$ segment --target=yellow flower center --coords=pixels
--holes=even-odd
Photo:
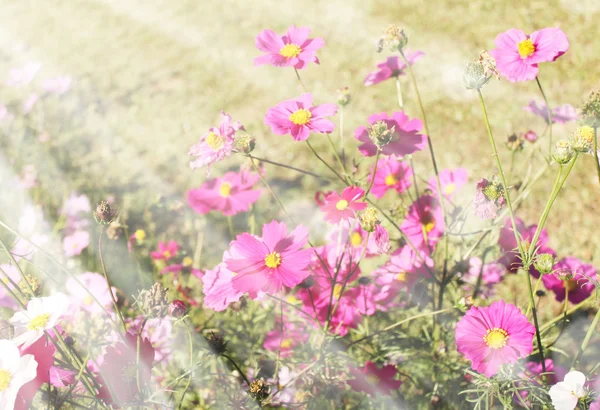
[[[172,255],[170,251],[169,252],[168,250],[163,252],[163,257],[166,259],[171,258]]]
[[[91,296],[87,296],[84,300],[83,303],[88,306],[93,304],[94,300]]]
[[[28,329],[34,331],[40,330],[44,328],[47,324],[50,318],[50,314],[43,314],[38,316],[31,320],[28,326]]]
[[[388,186],[392,186],[398,183],[398,181],[394,174],[389,174],[385,179],[385,185]]]
[[[293,344],[293,340],[291,338],[287,338],[282,341],[280,345],[282,349],[287,349],[291,348]]]
[[[358,232],[353,232],[350,239],[351,243],[351,244],[353,247],[357,247],[361,245],[362,243],[362,237],[360,233]]]
[[[592,127],[585,125],[587,126],[583,126],[578,129],[578,132],[582,139],[588,144],[592,144],[594,139],[594,130]]]
[[[187,256],[183,258],[182,264],[183,266],[188,267],[192,265],[193,263],[193,259],[191,257]]]
[[[407,281],[406,280],[406,272],[403,271],[403,272],[398,273],[395,277],[395,279],[401,282]]]
[[[209,132],[205,139],[206,144],[214,151],[218,151],[224,146],[225,138],[213,132]]]
[[[143,230],[141,229],[137,229],[135,233],[135,237],[137,241],[143,241],[146,237],[146,232]]]
[[[0,369],[0,392],[7,390],[9,386],[12,379],[12,374],[6,370],[2,369]]]
[[[228,197],[231,193],[232,185],[229,183],[225,182],[220,185],[219,192],[222,197]]]
[[[340,284],[336,284],[333,289],[333,294],[335,297],[335,298],[339,299],[342,293],[342,287]]]
[[[286,44],[285,46],[280,49],[279,54],[283,56],[283,57],[290,58],[296,57],[302,52],[301,47],[295,44]]]
[[[341,199],[343,200],[339,200],[336,204],[336,209],[340,211],[345,211],[343,210],[347,209],[349,204],[347,200]]]
[[[294,295],[290,295],[285,299],[291,304],[295,304],[299,302],[300,300],[296,297]]]
[[[312,117],[312,113],[308,110],[301,108],[290,114],[289,118],[291,122],[297,125],[304,125],[310,122],[310,120]]]
[[[376,376],[371,374],[366,376],[366,380],[368,384],[376,386],[379,384],[379,380]]]
[[[485,342],[490,348],[498,350],[506,346],[508,338],[508,333],[504,329],[496,328],[488,329],[486,334],[483,338]]]
[[[531,39],[527,39],[518,43],[518,51],[521,57],[524,59],[530,56],[535,52],[536,48]]]
[[[450,195],[456,190],[456,186],[454,183],[450,183],[444,187],[444,192],[446,195]]]
[[[281,265],[282,261],[281,255],[276,252],[272,252],[266,256],[265,259],[265,263],[267,267],[272,268],[276,268]]]

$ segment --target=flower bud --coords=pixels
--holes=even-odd
[[[583,121],[587,124],[593,127],[600,127],[600,90],[593,90],[588,99],[582,107],[581,112]]]
[[[345,106],[349,104],[351,100],[351,95],[348,87],[344,87],[344,88],[336,90],[336,97],[338,105],[343,106]]]
[[[507,146],[509,150],[514,152],[518,152],[522,150],[524,146],[524,139],[522,136],[515,134],[517,133],[512,133],[514,134],[509,135],[507,142]]]
[[[554,256],[548,253],[544,253],[536,256],[534,264],[535,269],[539,271],[542,275],[551,273],[554,265]]]
[[[546,296],[546,292],[543,290],[540,289],[536,291],[536,296],[541,297],[542,297]]]
[[[185,315],[187,311],[187,307],[185,303],[181,300],[175,300],[171,302],[171,303],[168,310],[170,315],[175,318],[181,318]]]
[[[372,279],[368,277],[364,276],[358,279],[358,283],[362,285],[367,285],[371,283],[372,283]]]
[[[524,139],[531,143],[533,143],[537,141],[539,137],[538,136],[534,131],[530,130],[524,134]]]
[[[558,163],[563,165],[568,163],[574,158],[575,152],[570,145],[569,141],[562,139],[564,140],[560,140],[556,143],[555,150],[553,156],[554,160]]]
[[[248,155],[254,150],[256,142],[255,138],[247,134],[243,134],[235,137],[233,144],[233,151],[237,153]]]
[[[566,268],[560,268],[562,269],[557,269],[555,272],[556,276],[561,280],[566,281],[566,282],[573,279],[574,278],[574,274],[573,273],[570,269]]]
[[[478,59],[467,64],[463,74],[463,81],[466,88],[469,89],[479,90],[486,84],[489,82],[493,75],[498,78],[499,74],[496,68],[496,63],[492,56],[485,50],[480,53],[480,54]]]
[[[395,125],[388,129],[388,124],[384,121],[378,121],[368,127],[368,135],[372,142],[380,149],[386,145],[390,142],[394,134],[395,130]]]
[[[377,43],[377,52],[382,52],[385,48],[392,52],[401,51],[404,46],[408,43],[408,39],[406,35],[403,30],[399,27],[394,25],[390,25],[384,30],[384,34],[380,38]]]
[[[209,355],[220,356],[225,353],[226,349],[227,343],[221,335],[211,332],[209,336],[205,338],[208,345],[209,351]]]
[[[71,336],[66,336],[64,339],[65,344],[68,346],[74,346],[76,342],[75,343],[75,339]]]
[[[469,310],[473,305],[474,307],[474,300],[472,296],[471,295],[467,295],[462,297],[457,301],[455,307],[463,312],[465,312]]]
[[[103,200],[98,203],[96,208],[93,214],[95,219],[96,219],[97,223],[106,225],[112,222],[117,213],[117,210],[112,208],[109,202],[105,200]]]
[[[164,288],[160,283],[157,282],[148,290],[141,291],[138,299],[138,303],[141,309],[146,316],[152,318],[164,318],[169,312],[170,303],[167,297],[168,289]]]
[[[595,129],[587,125],[583,126],[578,128],[576,132],[570,137],[569,141],[572,147],[575,151],[585,153],[589,153],[592,149],[594,141],[594,137]]]
[[[361,211],[358,215],[358,219],[361,226],[365,231],[370,232],[374,232],[376,228],[380,221],[379,218],[379,214],[376,208],[372,207],[373,206],[368,206],[365,210]]]

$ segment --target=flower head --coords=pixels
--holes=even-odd
[[[83,250],[89,246],[90,240],[90,236],[88,232],[82,230],[78,230],[73,233],[64,237],[63,242],[63,249],[65,256],[70,257],[80,255]]]
[[[569,256],[558,261],[554,267],[554,273],[545,275],[542,278],[545,287],[555,293],[555,297],[558,302],[564,301],[568,289],[568,298],[571,303],[576,304],[581,302],[588,298],[593,292],[595,288],[592,279],[596,279],[596,270],[591,264],[586,264],[574,257]]]
[[[392,156],[384,156],[379,159],[371,191],[376,198],[381,198],[390,190],[394,190],[399,193],[405,192],[412,184],[411,180],[412,174],[412,169],[407,163],[403,162]]]
[[[409,208],[405,219],[402,223],[400,228],[415,246],[420,249],[428,249],[435,246],[443,234],[445,227],[442,211],[438,201],[433,195],[421,195]]]
[[[232,282],[233,288],[241,292],[247,292],[251,298],[256,298],[259,292],[270,294],[277,292],[284,286],[292,288],[309,276],[308,267],[311,261],[311,249],[302,249],[308,241],[308,231],[302,226],[298,226],[288,235],[286,223],[273,221],[263,226],[262,237],[258,237],[245,233],[237,236],[235,240],[231,242],[229,251],[225,252],[224,261],[228,270],[235,273]]]
[[[421,121],[417,119],[411,119],[402,111],[393,113],[391,117],[384,113],[375,114],[368,117],[368,121],[371,127],[360,126],[355,131],[355,138],[363,143],[359,147],[360,152],[366,156],[374,156],[379,148],[375,145],[370,137],[370,130],[376,123],[384,123],[387,130],[393,130],[388,143],[381,147],[381,153],[385,155],[394,155],[398,157],[402,157],[422,150],[426,147],[427,141],[427,136],[419,133],[423,125]]]
[[[48,330],[54,327],[66,312],[70,303],[66,295],[61,293],[57,293],[51,296],[31,299],[28,303],[26,310],[15,313],[9,321],[14,327],[15,335],[13,342],[17,345],[23,345],[24,348],[30,346],[43,336],[45,330]]]
[[[389,79],[405,75],[406,63],[398,56],[389,56],[385,62],[377,64],[378,70],[372,72],[368,74],[364,81],[364,86],[369,86],[377,84]],[[426,54],[421,51],[412,52],[407,48],[405,52],[406,57],[410,65],[412,65]]]
[[[346,382],[351,388],[358,392],[364,392],[370,395],[381,394],[386,395],[390,395],[393,391],[398,389],[403,382],[394,378],[398,373],[394,365],[388,365],[378,368],[376,364],[369,361],[367,361],[364,367],[357,369],[351,369],[350,372],[354,378]]]
[[[468,63],[465,68],[463,75],[463,81],[467,89],[472,89],[479,90],[494,76],[498,77],[498,73],[495,60],[488,52],[484,50],[480,54],[478,59]]]
[[[510,81],[515,82],[532,80],[538,75],[538,63],[554,61],[568,50],[569,46],[569,42],[567,37],[563,31],[558,28],[545,28],[535,32],[530,35],[526,35],[523,31],[514,28],[498,35],[495,40],[496,49],[491,50],[490,53],[495,59],[500,73]]]
[[[346,188],[342,191],[341,195],[336,192],[331,193],[325,197],[325,203],[320,209],[327,214],[323,218],[330,223],[337,223],[343,220],[348,220],[355,217],[357,212],[366,208],[367,206],[366,202],[361,201],[365,192],[361,187],[351,186]]]
[[[477,184],[477,193],[474,202],[475,212],[481,219],[492,219],[497,217],[497,211],[504,206],[506,202],[503,185],[494,179],[492,181],[482,178]]]
[[[439,172],[439,176],[441,188],[443,195],[448,198],[452,197],[456,192],[460,188],[468,182],[468,173],[466,169],[462,168],[455,168],[453,169],[445,169]],[[431,189],[433,193],[437,193],[437,181],[435,177],[429,178],[428,185],[429,189]]]
[[[457,348],[466,358],[472,362],[472,368],[488,377],[495,375],[502,364],[515,363],[519,359],[527,356],[533,351],[532,342],[535,331],[534,327],[520,309],[511,304],[507,304],[503,301],[498,301],[485,308],[472,307],[456,325],[456,338]]]
[[[573,133],[569,139],[569,141],[571,148],[578,152],[585,153],[592,153],[593,151],[595,130],[592,126],[584,125],[577,129],[575,133]]]
[[[36,376],[36,372],[38,364],[35,360],[33,355],[29,354],[21,355],[18,348],[10,341],[6,340],[0,340],[0,409],[11,409],[15,408],[15,403],[18,393],[22,386],[33,380]]]
[[[221,120],[219,128],[213,127],[201,137],[199,142],[191,147],[188,154],[197,158],[190,162],[190,166],[194,169],[205,166],[209,167],[213,163],[220,161],[231,155],[233,149],[233,145],[235,133],[239,130],[244,130],[244,127],[238,122],[233,122],[230,115],[222,111],[221,114]]]
[[[600,126],[600,90],[595,90],[591,92],[591,93],[587,101],[583,105],[581,111],[583,119],[587,124],[596,127]]]
[[[322,38],[309,39],[308,36],[311,30],[307,27],[296,27],[292,25],[284,36],[280,36],[271,30],[264,30],[256,37],[255,44],[258,49],[266,53],[254,59],[254,65],[257,66],[268,64],[278,67],[293,67],[297,69],[302,69],[312,62],[319,64],[319,60],[316,56],[317,50],[323,47],[325,43]]]
[[[556,410],[574,410],[580,398],[586,397],[584,386],[586,382],[586,378],[584,374],[578,371],[571,371],[565,375],[564,380],[552,386],[549,391],[552,402]]]
[[[386,49],[392,52],[402,51],[403,47],[408,43],[408,39],[402,28],[395,25],[390,24],[384,31],[382,36],[379,39],[377,43],[377,51],[380,52]]]
[[[291,135],[295,141],[302,141],[307,139],[311,132],[322,133],[331,133],[335,128],[334,123],[324,117],[336,115],[337,107],[335,104],[325,104],[313,106],[313,98],[311,93],[305,93],[298,98],[285,101],[269,109],[264,118],[265,124],[269,125],[274,133],[280,135]]]
[[[151,252],[152,259],[157,260],[162,260],[167,261],[176,256],[179,250],[179,246],[176,241],[169,241],[168,243],[160,242],[158,244],[158,250]]]

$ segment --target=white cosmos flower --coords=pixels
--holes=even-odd
[[[66,295],[59,293],[52,296],[31,299],[27,306],[27,310],[15,313],[9,322],[14,326],[15,338],[11,341],[18,346],[22,345],[25,348],[33,344],[43,335],[45,330],[49,330],[55,326],[61,317],[67,310],[69,306],[69,301]]]
[[[586,378],[584,374],[578,371],[571,371],[565,375],[563,383],[562,381],[552,386],[549,391],[550,396],[552,400],[552,403],[557,410],[574,410],[580,398],[584,398],[586,394],[584,390],[584,386],[586,382]]]
[[[0,340],[0,410],[13,410],[18,391],[21,387],[36,377],[38,363],[35,360],[33,355],[28,354],[21,357],[19,350],[10,340]]]

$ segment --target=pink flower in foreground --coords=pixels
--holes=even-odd
[[[439,172],[439,176],[442,192],[445,197],[451,197],[456,191],[458,189],[467,183],[468,179],[468,171],[463,168],[456,168],[454,169],[445,169]],[[437,193],[437,182],[435,177],[431,177],[428,182],[429,188],[435,193]]]
[[[404,233],[416,248],[425,249],[435,246],[443,234],[444,230],[444,223],[442,211],[438,201],[433,195],[421,195],[409,208],[405,219],[402,223],[400,227]]]
[[[303,69],[309,63],[313,62],[319,65],[319,61],[316,55],[316,51],[325,45],[323,38],[308,39],[310,31],[309,27],[296,27],[292,25],[288,30],[287,34],[280,36],[271,30],[264,30],[256,37],[255,44],[260,51],[267,53],[254,59],[254,65],[257,66],[268,64],[279,67],[287,67],[292,66],[297,69]]]
[[[239,291],[248,293],[251,298],[256,298],[259,292],[270,294],[277,292],[284,286],[292,288],[309,276],[308,266],[310,265],[312,252],[310,249],[302,249],[308,241],[308,230],[300,225],[288,234],[286,223],[274,221],[264,225],[261,238],[245,233],[237,236],[226,253],[224,259],[227,269],[236,273],[232,280],[233,288]]]
[[[407,190],[412,185],[411,178],[413,174],[411,167],[406,163],[399,160],[393,156],[387,156],[380,159],[378,163],[371,191],[374,196],[379,199],[385,195],[389,190],[394,189],[396,192],[401,193]],[[373,166],[370,171],[373,172]]]
[[[563,31],[558,28],[545,28],[528,35],[518,29],[511,29],[498,35],[494,41],[497,48],[489,51],[496,61],[499,72],[509,80],[513,82],[526,81],[535,79],[538,73],[538,63],[554,61],[568,50],[569,46],[569,42],[567,37]]]
[[[577,120],[579,116],[577,112],[577,109],[569,104],[565,104],[555,108],[551,110],[552,122],[555,123],[563,124],[568,122]],[[538,104],[535,100],[531,100],[528,106],[524,107],[523,109],[543,118],[546,123],[549,123],[547,109],[545,103]]]
[[[238,122],[232,122],[230,115],[222,111],[221,114],[221,122],[219,128],[212,127],[201,137],[199,142],[191,147],[188,154],[197,158],[190,162],[190,166],[194,169],[209,166],[213,163],[217,162],[231,155],[233,147],[234,134],[239,130],[244,130],[244,127]]]
[[[568,298],[571,303],[576,304],[586,300],[593,292],[595,287],[592,281],[596,279],[596,269],[590,264],[586,264],[574,257],[569,256],[562,259],[555,264],[553,273],[545,275],[542,278],[545,287],[555,293],[555,299],[559,302],[564,301],[568,288]]]
[[[392,113],[391,119],[387,113],[380,113],[369,116],[368,119],[369,124],[373,125],[381,121],[387,124],[389,130],[394,129],[393,135],[389,143],[382,147],[381,154],[388,155],[395,155],[399,157],[405,156],[424,149],[427,144],[427,136],[419,133],[424,124],[418,119],[410,119],[403,111]],[[360,152],[366,156],[374,156],[377,152],[377,148],[369,137],[368,127],[360,126],[355,131],[355,138],[363,143],[359,148]]]
[[[162,260],[167,261],[178,254],[179,248],[177,242],[173,241],[169,241],[168,243],[160,242],[158,244],[158,251],[151,252],[152,259],[157,260]]]
[[[362,369],[351,369],[350,372],[354,379],[348,380],[347,383],[352,389],[358,392],[364,392],[372,396],[376,394],[389,395],[400,387],[402,381],[394,379],[397,374],[396,366],[392,365],[383,366],[380,370],[375,364],[368,360]]]
[[[274,107],[268,109],[264,119],[265,124],[269,125],[274,133],[278,135],[291,135],[295,141],[307,140],[311,132],[324,133],[331,133],[335,128],[334,123],[324,117],[332,116],[336,114],[338,107],[334,104],[325,104],[313,106],[313,98],[311,93],[304,93],[299,98],[287,100]]]
[[[211,211],[218,211],[227,216],[232,216],[242,212],[247,212],[250,206],[258,200],[261,194],[260,190],[252,188],[259,178],[258,174],[245,171],[239,172],[227,172],[220,178],[214,178],[204,183],[200,188],[189,190],[187,194],[188,203],[193,210],[200,214],[205,214]]]
[[[351,186],[346,188],[342,191],[341,195],[336,192],[333,192],[325,197],[325,203],[320,209],[327,214],[324,217],[325,220],[332,223],[337,223],[343,220],[347,220],[355,217],[357,212],[366,208],[368,203],[359,200],[363,197],[365,192],[361,187]]]
[[[80,254],[86,248],[87,248],[90,242],[90,237],[88,232],[84,231],[76,231],[72,234],[64,237],[63,242],[63,249],[65,256],[70,257],[76,256]]]
[[[234,277],[234,273],[227,269],[226,265],[222,262],[211,270],[207,270],[202,278],[204,298],[204,306],[215,311],[224,311],[231,303],[239,301],[244,293],[233,288],[232,281]]]
[[[532,342],[535,329],[518,307],[511,304],[507,304],[503,301],[497,301],[486,307],[472,307],[456,325],[456,342],[458,351],[472,362],[472,368],[488,377],[495,375],[502,364],[515,363],[521,358],[528,356],[533,350]]]
[[[398,56],[389,56],[387,60],[377,65],[378,70],[368,74],[364,81],[364,86],[369,86],[377,84],[390,78],[405,75],[406,64],[403,59]],[[422,51],[411,52],[407,47],[404,52],[410,64],[413,65],[418,60],[425,55]]]

